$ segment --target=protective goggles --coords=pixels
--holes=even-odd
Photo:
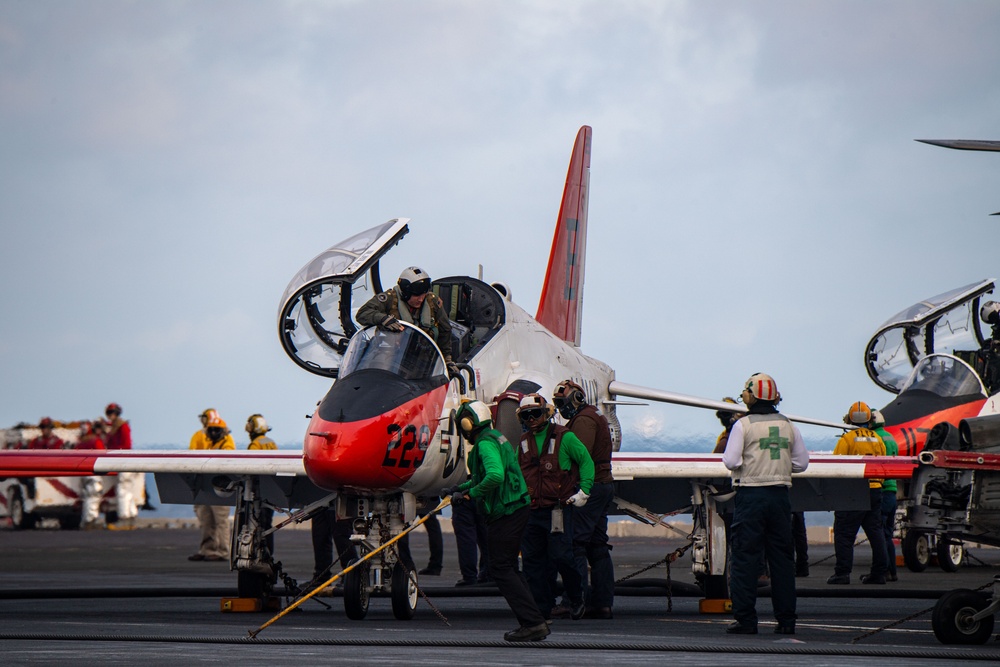
[[[545,416],[547,411],[541,408],[522,409],[518,414],[519,419],[522,421],[529,421],[541,418]]]

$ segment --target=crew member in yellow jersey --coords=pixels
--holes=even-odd
[[[201,528],[201,540],[198,552],[187,558],[192,561],[219,561],[228,560],[230,546],[229,505],[195,505],[194,509]],[[226,424],[214,409],[208,409],[200,415],[204,428],[193,435],[190,444],[190,449],[195,450],[216,449],[221,450],[235,450],[235,443]]]
[[[872,550],[872,565],[870,573],[861,577],[861,584],[885,585],[888,566],[881,512],[883,479],[869,479],[869,500],[867,509],[834,512],[834,535],[836,560],[834,573],[826,583],[843,585],[850,584],[850,576],[853,566],[854,544],[859,528],[863,528]],[[863,455],[886,456],[885,445],[877,433],[868,427],[872,420],[872,411],[866,403],[858,401],[851,405],[844,422],[858,427],[841,436],[834,450],[833,455]]]
[[[276,450],[277,446],[273,440],[265,435],[272,429],[262,415],[258,413],[248,417],[245,429],[251,440],[248,446],[248,450]],[[272,527],[274,510],[269,507],[261,507],[260,514],[260,528],[266,531]],[[274,551],[274,533],[266,537],[267,548],[273,555]]]

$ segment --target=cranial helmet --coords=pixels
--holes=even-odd
[[[736,413],[736,411],[717,410],[716,417],[721,421],[731,419]],[[722,402],[729,403],[737,405],[736,399],[727,396],[722,399]]]
[[[565,380],[557,384],[553,392],[553,404],[563,417],[568,419],[578,412],[581,408],[587,404],[585,392],[581,386],[572,380]]]
[[[122,413],[122,409],[120,405],[113,402],[108,404],[105,410],[106,415],[110,413],[115,413],[119,415]]]
[[[980,313],[981,318],[984,323],[995,325],[1000,325],[1000,303],[993,301],[987,301],[982,307]]]
[[[872,420],[872,411],[866,403],[859,401],[851,405],[847,414],[844,418],[845,423],[861,426],[869,424]]]
[[[210,408],[205,410],[199,414],[199,418],[203,423],[207,425],[208,421],[214,418],[218,419],[218,411],[212,408]]]
[[[222,418],[216,414],[209,418],[206,425],[206,428],[220,428],[226,430],[228,427],[226,423]]]
[[[261,435],[273,429],[267,425],[266,421],[262,415],[258,413],[249,417],[245,427],[246,432],[251,435]]]
[[[424,294],[431,289],[431,281],[429,275],[420,268],[415,266],[412,266],[405,269],[399,276],[398,283],[401,293],[404,299]]]
[[[540,414],[544,416],[545,420],[550,419],[554,412],[554,408],[546,402],[544,397],[536,393],[525,395],[521,400],[517,412],[522,421],[525,421],[528,415],[534,416],[535,411],[540,411]]]
[[[456,414],[456,419],[460,429],[467,437],[484,428],[489,428],[492,424],[492,415],[489,407],[480,401],[469,401],[461,405]]]
[[[757,400],[777,403],[780,399],[780,393],[778,392],[776,384],[772,377],[764,373],[756,373],[747,380],[744,391]]]
[[[872,424],[874,428],[879,428],[885,426],[885,420],[883,414],[878,410],[872,410]]]

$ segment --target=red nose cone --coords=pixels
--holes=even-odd
[[[351,422],[330,422],[321,418],[318,411],[313,415],[304,444],[304,463],[309,479],[322,488],[335,490],[345,487],[375,490],[388,490],[397,488],[406,482],[421,464],[429,444],[438,428],[448,386],[442,386],[375,417]]]

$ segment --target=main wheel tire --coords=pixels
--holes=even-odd
[[[271,593],[273,589],[274,581],[273,577],[262,573],[246,570],[238,570],[238,596],[242,598],[251,598],[262,599],[268,597]]]
[[[36,518],[25,511],[24,502],[19,492],[15,492],[11,496],[9,503],[11,523],[12,527],[17,530],[24,530],[33,528],[36,524]]]
[[[418,600],[417,577],[416,573],[401,562],[397,562],[393,568],[391,580],[391,594],[393,614],[397,620],[409,620],[413,618]]]
[[[938,562],[942,570],[949,572],[954,572],[958,571],[964,558],[964,548],[963,543],[942,538],[937,542],[937,554]]]
[[[992,634],[995,617],[991,615],[977,622],[970,620],[973,615],[987,607],[989,603],[988,598],[982,593],[966,589],[957,589],[947,593],[939,599],[932,612],[932,628],[937,639],[943,644],[984,644]]]
[[[926,533],[911,530],[906,532],[902,540],[901,546],[906,566],[913,572],[921,572],[926,569],[930,561],[930,550]]]
[[[369,565],[365,563],[348,572],[344,576],[344,602],[345,612],[348,618],[354,620],[363,620],[368,612],[370,598],[369,583]],[[353,559],[350,564],[356,563],[358,559]]]

